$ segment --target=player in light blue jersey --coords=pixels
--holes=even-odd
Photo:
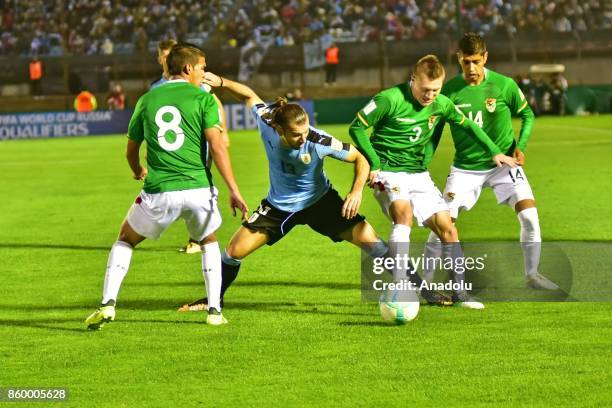
[[[157,61],[162,68],[162,75],[150,84],[149,89],[153,89],[167,83],[170,76],[167,69],[166,59],[171,50],[177,43],[173,38],[159,41],[157,49],[158,53]],[[212,95],[218,107],[218,111],[221,124],[219,127],[221,133],[222,139],[227,149],[230,144],[227,128],[227,122],[224,108],[218,97],[213,93]],[[201,247],[199,243],[190,238],[189,239],[185,247],[183,247],[178,251],[190,254],[201,253]],[[200,87],[204,92],[209,93],[211,92],[211,87],[207,84],[201,83]],[[207,162],[209,166],[212,164],[212,160],[210,156],[207,156]]]
[[[252,215],[236,232],[222,255],[222,296],[237,276],[242,260],[247,256],[265,244],[272,245],[284,237],[295,225],[307,225],[317,232],[337,242],[345,240],[361,248],[374,258],[384,256],[388,249],[373,229],[358,212],[362,198],[362,191],[369,173],[369,166],[365,158],[350,144],[341,142],[323,131],[310,126],[307,114],[299,104],[287,103],[286,98],[278,98],[275,104],[268,106],[247,86],[218,76],[209,72],[205,74],[204,82],[214,87],[223,87],[245,102],[255,115],[269,163],[270,189],[267,196]],[[323,163],[326,156],[354,164],[355,174],[351,190],[343,200],[333,187],[323,171]],[[206,310],[208,301],[204,298],[183,306],[180,311]]]

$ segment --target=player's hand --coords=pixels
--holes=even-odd
[[[247,216],[249,211],[248,207],[245,201],[239,192],[230,192],[230,205],[234,217],[237,213],[236,208],[242,213],[241,219],[246,221],[248,218]]]
[[[372,188],[373,187],[374,187],[376,181],[379,173],[380,173],[380,170],[373,170],[375,171],[371,171],[368,177],[367,182],[368,186]]]
[[[362,199],[362,191],[356,192],[350,192],[346,197],[342,209],[342,216],[347,219],[350,219],[356,216],[358,212]]]
[[[148,172],[147,168],[140,166],[140,169],[138,173],[133,174],[133,178],[136,180],[142,180],[147,176]]]
[[[493,155],[493,160],[495,163],[497,167],[501,167],[505,164],[512,168],[516,167],[517,165],[517,161],[515,158],[502,154],[498,154],[494,156]]]
[[[202,82],[209,85],[213,87],[219,87],[223,84],[223,80],[217,75],[211,72],[205,72]]]
[[[525,156],[523,152],[520,149],[516,148],[515,149],[513,153],[513,157],[515,158],[518,165],[523,166],[525,161]]]

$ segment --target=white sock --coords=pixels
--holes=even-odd
[[[424,273],[422,278],[428,282],[433,282],[434,274],[436,270],[435,265],[436,264],[435,260],[441,258],[442,254],[442,246],[440,238],[432,231],[431,231],[428,238],[424,253],[425,263],[423,269]]]
[[[521,245],[523,253],[524,261],[525,274],[527,277],[535,275],[538,271],[540,261],[541,247],[541,237],[538,213],[536,208],[532,207],[521,211],[517,215],[521,226],[520,237]]]
[[[208,302],[208,306],[221,311],[220,300],[220,295],[222,279],[221,270],[221,254],[218,242],[213,242],[202,246],[202,270],[206,286]]]
[[[133,251],[132,246],[125,242],[121,241],[117,241],[112,247],[108,258],[104,283],[102,303],[103,305],[112,300],[116,301],[122,282],[128,271]]]
[[[389,249],[388,253],[390,257],[397,259],[398,254],[403,260],[405,256],[409,256],[409,248],[411,227],[401,224],[394,224],[390,234],[388,243]],[[394,281],[398,282],[406,279],[407,264],[406,266],[403,261],[396,265],[399,267],[394,268],[393,273]]]

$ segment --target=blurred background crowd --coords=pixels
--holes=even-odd
[[[150,44],[164,38],[189,39],[201,45],[213,36],[219,44],[231,47],[240,47],[250,39],[258,41],[272,40],[276,46],[288,46],[307,42],[325,33],[331,34],[336,42],[354,42],[375,41],[381,38],[398,40],[411,39],[417,40],[442,36],[453,37],[465,31],[475,31],[485,35],[512,36],[554,33],[581,33],[612,28],[612,1],[608,0],[497,0],[483,1],[429,0],[212,0],[205,1],[187,0],[163,1],[159,0],[0,0],[0,55],[28,55],[97,54],[131,53],[136,49],[151,48]]]

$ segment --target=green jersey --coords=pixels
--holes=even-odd
[[[136,142],[147,141],[147,164],[148,172],[143,187],[145,192],[154,193],[201,188],[213,185],[209,169],[206,165],[207,145],[203,135],[205,129],[219,126],[219,117],[217,104],[211,94],[203,92],[197,87],[184,80],[173,80],[151,90],[142,96],[138,101],[129,124],[128,137]]]
[[[451,123],[470,131],[477,143],[490,152],[489,159],[500,151],[481,129],[463,115],[447,97],[440,95],[429,106],[422,106],[414,97],[407,82],[379,92],[357,115],[350,127],[349,132],[353,140],[369,161],[372,170],[415,173],[426,171],[430,140],[438,123],[442,121]],[[373,127],[372,135],[368,137],[366,130]]]
[[[513,79],[489,70],[485,70],[485,78],[481,84],[473,86],[467,84],[462,74],[455,77],[446,83],[441,92],[450,98],[460,110],[486,132],[503,153],[512,155],[516,147],[524,151],[533,126],[534,115],[523,94]],[[468,131],[461,127],[451,123],[450,127],[455,149],[454,167],[469,170],[488,170],[494,166],[488,153],[468,135]],[[520,115],[522,122],[520,135],[517,144],[515,137],[511,119],[512,115]],[[432,142],[437,144],[442,132],[443,123],[435,133]]]

